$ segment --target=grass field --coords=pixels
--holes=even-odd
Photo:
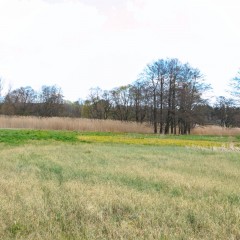
[[[123,239],[231,239],[236,240],[240,238],[240,166],[239,137],[217,136],[161,136],[138,134],[87,133],[56,131],[10,130],[0,130],[0,239]]]

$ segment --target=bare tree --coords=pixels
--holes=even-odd
[[[131,90],[130,92],[131,85],[126,85],[128,86],[122,86],[114,89],[110,91],[112,103],[113,104],[114,118],[118,119],[122,121],[128,121],[130,116],[131,110],[133,104],[133,100],[131,96]]]
[[[159,126],[159,132],[167,134],[177,134],[177,128],[180,134],[185,134],[189,133],[194,124],[197,120],[195,116],[195,107],[203,103],[202,94],[209,87],[202,81],[204,80],[199,70],[191,67],[189,64],[183,64],[177,59],[162,59],[147,65],[141,76],[145,82],[148,90],[148,94],[151,96],[148,100],[148,107],[152,109],[152,118],[149,118],[153,125],[154,133],[157,133]]]
[[[165,129],[165,133],[168,134],[170,129],[172,134],[176,134],[177,125],[176,112],[176,102],[177,104],[176,97],[176,92],[177,82],[179,79],[181,75],[182,66],[178,59],[168,59],[166,60],[167,74],[168,85],[167,98],[167,113]]]
[[[151,97],[152,113],[152,121],[154,129],[154,133],[156,134],[158,130],[158,89],[159,85],[158,76],[158,70],[159,70],[157,65],[154,61],[154,63],[148,64],[146,68],[145,68],[143,72],[140,76],[143,80],[149,91],[147,92],[149,93]]]
[[[87,109],[88,109],[88,117],[98,119],[107,119],[109,115],[111,108],[111,103],[110,94],[108,91],[104,91],[98,87],[96,88],[91,88],[90,91],[88,98],[85,103],[85,114]]]
[[[27,86],[28,87],[21,87],[17,89],[11,91],[10,88],[4,99],[4,113],[7,114],[27,115],[29,115],[33,113],[33,103],[35,103],[36,97],[36,93],[31,87]]]
[[[41,108],[40,115],[45,116],[57,116],[61,115],[61,113],[63,105],[64,102],[61,88],[54,85],[52,86],[42,86],[42,89],[40,94],[39,99],[41,106]]]
[[[234,102],[233,99],[228,99],[223,96],[218,96],[220,97],[217,97],[214,110],[215,110],[215,112],[216,122],[219,123],[223,127],[228,127],[235,126],[235,115],[236,111],[234,106]]]
[[[145,82],[140,79],[138,79],[138,80],[134,82],[130,88],[130,93],[132,97],[133,101],[133,107],[132,111],[134,112],[133,117],[134,115],[134,120],[137,122],[143,122],[147,115],[148,105],[149,100],[148,97],[148,90]]]

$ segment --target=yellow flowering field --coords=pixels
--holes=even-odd
[[[96,143],[111,143],[132,144],[138,145],[171,146],[192,147],[212,148],[214,147],[223,148],[228,148],[234,144],[232,143],[226,142],[222,142],[203,140],[195,140],[183,139],[165,138],[153,137],[149,138],[129,136],[129,135],[120,134],[118,135],[107,136],[91,135],[80,135],[78,138],[80,141]]]

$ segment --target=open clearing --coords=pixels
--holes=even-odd
[[[240,137],[188,136],[160,136],[136,134],[88,133],[49,131],[17,130],[0,130],[0,239],[178,239],[240,239],[240,154],[238,150],[240,141]]]

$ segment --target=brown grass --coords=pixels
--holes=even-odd
[[[54,130],[89,131],[112,132],[118,132],[141,133],[153,133],[152,127],[145,124],[141,124],[134,122],[129,122],[109,120],[95,120],[80,118],[68,118],[54,117],[50,118],[34,117],[6,116],[2,115],[0,118],[0,128],[9,128],[40,129]]]
[[[27,117],[21,116],[10,116],[0,115],[0,128],[35,129],[56,130],[85,131],[108,132],[117,132],[140,133],[153,133],[153,130],[151,126],[146,124],[140,124],[135,122],[131,122],[111,120],[103,120],[80,118],[75,118],[53,117],[49,118],[41,117],[35,117],[31,116]],[[231,136],[240,135],[240,128],[225,128],[218,126],[196,126],[192,131],[192,135],[216,135],[223,136],[221,135]]]
[[[223,135],[227,136],[231,136],[240,135],[240,128],[226,128],[218,126],[198,126],[192,130],[192,134],[195,135],[216,135],[223,136]]]

